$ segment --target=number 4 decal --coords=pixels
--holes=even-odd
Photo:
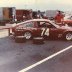
[[[49,28],[47,28],[44,35],[50,36],[49,35]]]
[[[42,28],[41,36],[43,36],[45,31],[45,28]]]
[[[49,28],[45,29],[46,28],[42,28],[42,31],[41,36],[45,35],[48,36],[49,36]]]

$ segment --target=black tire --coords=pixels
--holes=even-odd
[[[36,37],[34,38],[33,39],[33,44],[39,44],[37,45],[41,44],[44,44],[44,38],[42,37]]]
[[[26,42],[26,38],[25,37],[21,37],[17,36],[19,37],[15,37],[15,42],[18,43],[25,43]]]

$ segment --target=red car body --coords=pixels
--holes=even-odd
[[[25,34],[29,33],[30,33],[31,37],[29,38],[34,37],[38,37],[43,36],[44,37],[45,36],[49,38],[49,37],[52,38],[58,38],[62,37],[68,40],[71,40],[72,34],[72,28],[70,27],[65,26],[61,26],[57,25],[51,21],[46,19],[31,19],[33,20],[24,21],[26,22],[19,23],[15,26],[12,28],[12,31],[15,37],[18,36],[25,36]],[[70,33],[70,36],[71,34],[70,39],[67,39],[67,38]],[[29,35],[30,34],[28,34],[28,35]],[[67,36],[66,37],[66,35],[67,35]]]
[[[72,20],[64,20],[63,19],[62,24],[69,24],[67,25],[72,26]]]
[[[72,26],[72,16],[65,16],[63,21],[61,22],[64,24],[69,24],[67,25]]]

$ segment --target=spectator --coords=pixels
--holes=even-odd
[[[48,19],[48,18],[45,13],[43,16],[44,19]]]
[[[61,23],[61,21],[62,21],[64,17],[62,13],[60,12],[62,11],[58,11],[56,16],[55,17],[55,22],[57,23]]]
[[[37,14],[37,18],[42,18],[40,10],[38,10]]]
[[[32,9],[29,10],[30,14],[30,19],[33,19],[32,15],[33,17],[33,14]]]
[[[34,10],[32,15],[34,16],[32,16],[34,20],[35,19],[37,18],[37,12],[35,11]]]
[[[25,13],[23,16],[23,21],[27,20],[26,19]]]

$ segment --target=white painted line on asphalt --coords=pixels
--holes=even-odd
[[[42,60],[28,67],[23,69],[20,71],[18,72],[25,72],[41,64],[49,60],[50,59],[51,59],[56,56],[72,48],[72,45],[68,47],[57,52],[53,54]]]

